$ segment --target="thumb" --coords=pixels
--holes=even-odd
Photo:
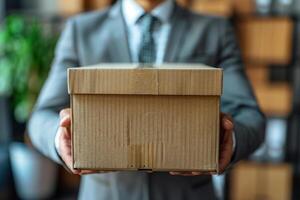
[[[70,116],[66,116],[62,118],[60,122],[60,126],[67,128],[71,126],[71,120]]]
[[[61,110],[60,115],[59,113],[60,117],[60,126],[68,128],[69,126],[70,128],[71,122],[71,116],[70,118],[71,114],[70,116],[71,110],[68,108],[66,109]]]

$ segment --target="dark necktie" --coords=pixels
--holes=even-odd
[[[142,36],[140,44],[139,54],[138,58],[140,63],[146,63],[150,64],[155,63],[156,59],[156,51],[155,42],[153,36],[154,29],[156,24],[159,23],[159,19],[147,13],[142,16],[141,17],[138,22],[140,27],[141,27],[142,32]]]

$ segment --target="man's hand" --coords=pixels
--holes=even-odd
[[[73,169],[73,163],[72,150],[71,133],[70,129],[71,125],[71,111],[68,107],[68,109],[65,109],[61,110],[60,115],[60,125],[57,133],[59,138],[59,147],[58,152],[62,159],[73,174],[82,175],[87,174],[98,173],[102,173],[99,171],[85,170],[81,170]]]
[[[233,148],[233,137],[234,125],[232,117],[229,115],[222,113],[221,116],[221,121],[222,125],[221,128],[220,143],[219,162],[219,173],[223,173],[226,169],[230,163],[232,158],[234,149]]]
[[[89,174],[96,173],[103,173],[102,171],[82,170],[73,169],[73,164],[71,134],[70,130],[71,124],[71,112],[69,108],[67,109],[63,109],[60,113],[60,126],[57,133],[59,137],[59,147],[58,152],[65,163],[72,173],[79,175]],[[233,138],[232,136],[234,127],[232,118],[229,115],[223,114],[221,116],[221,125],[220,146],[219,169],[219,173],[223,173],[226,168],[229,164],[231,160],[233,153]],[[171,175],[192,176],[203,175],[207,175],[207,173],[197,172],[170,172]]]
[[[233,134],[234,126],[232,118],[228,115],[223,113],[221,115],[221,124],[220,139],[220,143],[219,164],[219,173],[223,173],[227,167],[229,165],[232,158],[233,152]],[[211,173],[193,172],[170,172],[171,175],[192,176],[203,175],[207,175]]]

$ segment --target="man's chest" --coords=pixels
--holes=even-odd
[[[180,29],[174,33],[174,28],[166,29],[156,36],[156,45],[159,56],[158,55],[159,60],[158,64],[163,63],[202,63],[211,66],[217,66],[220,60],[218,52],[220,44],[218,44],[219,39],[217,34],[211,31],[207,28],[203,27],[202,29],[195,29],[191,28],[187,29]],[[117,32],[113,31],[102,31],[101,34],[93,34],[89,37],[85,37],[81,39],[82,41],[78,43],[78,50],[80,64],[81,66],[92,65],[100,63],[128,63],[137,62],[136,56],[137,58],[140,37],[139,39],[136,34],[121,29]]]

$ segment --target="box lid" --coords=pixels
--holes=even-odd
[[[222,91],[222,76],[223,72],[221,68],[216,68],[195,64],[170,64],[148,67],[142,67],[136,64],[102,64],[100,65],[87,67],[71,68],[68,69],[68,90],[69,94],[121,94],[144,95],[221,95]]]

